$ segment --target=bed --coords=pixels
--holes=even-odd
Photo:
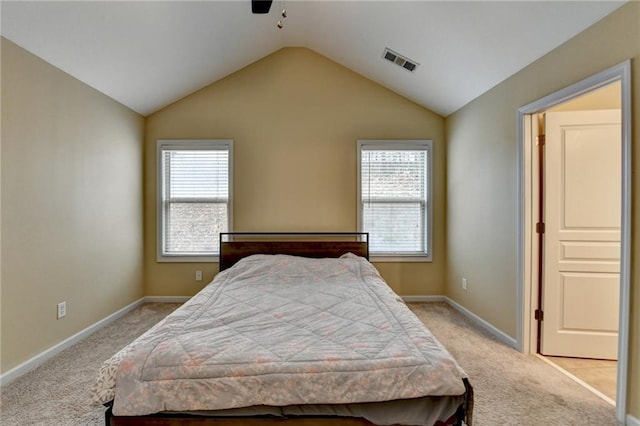
[[[105,416],[106,425],[186,425],[259,426],[274,423],[307,426],[358,426],[375,424],[430,425],[472,425],[473,390],[465,373],[445,349],[384,282],[368,259],[368,235],[364,233],[223,233],[220,237],[220,271],[209,285],[174,312],[102,365],[94,391],[95,401],[108,407]]]

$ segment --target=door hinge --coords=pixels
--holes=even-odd
[[[539,234],[544,234],[545,232],[545,224],[543,223],[536,223],[536,233]]]
[[[544,146],[545,144],[545,139],[546,139],[544,134],[542,135],[538,135],[536,138],[536,146],[540,146],[540,145]]]
[[[544,319],[543,311],[539,309],[536,309],[534,313],[534,319],[536,320],[543,321]]]

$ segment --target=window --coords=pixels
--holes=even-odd
[[[430,261],[432,256],[431,207],[431,173],[432,141],[420,140],[388,140],[384,141],[358,141],[358,226],[360,231],[369,232],[370,250],[373,260],[380,261]]]
[[[232,159],[232,140],[157,140],[158,173],[158,237],[157,260],[163,262],[186,262],[217,261],[219,254],[219,233],[231,230],[232,205],[231,201],[232,177],[231,169]]]

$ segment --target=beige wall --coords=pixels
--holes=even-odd
[[[148,117],[146,132],[145,165],[145,266],[147,295],[191,295],[209,281],[217,270],[217,264],[156,263],[156,140],[178,138],[229,138],[234,140],[234,231],[356,231],[356,139],[432,139],[434,143],[434,228],[435,226],[433,263],[376,264],[395,291],[403,295],[442,294],[444,257],[444,184],[445,172],[444,119],[306,48],[285,48],[227,77]],[[195,269],[205,270],[205,282],[194,282]]]
[[[447,295],[510,335],[516,336],[517,234],[516,112],[518,108],[628,59],[632,59],[633,113],[633,168],[637,169],[640,159],[638,143],[640,136],[640,2],[630,2],[603,20],[494,88],[447,118],[447,246]],[[629,372],[628,412],[640,419],[640,267],[639,263],[640,241],[637,237],[640,224],[640,206],[638,196],[633,196],[633,213],[632,269],[631,348]],[[633,195],[639,194],[640,174],[633,173]],[[463,275],[469,279],[469,291],[462,291],[459,283]]]
[[[144,121],[142,117],[2,38],[2,87],[1,220],[2,244],[1,369],[3,373],[111,314],[143,295],[142,181],[142,157]],[[67,317],[56,321],[56,303],[67,301]]]

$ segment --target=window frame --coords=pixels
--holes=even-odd
[[[432,262],[433,258],[433,140],[357,140],[357,228],[359,232],[367,232],[372,233],[372,231],[364,229],[363,207],[362,174],[362,153],[366,150],[423,150],[427,152],[426,168],[427,166],[426,177],[427,181],[425,206],[426,210],[424,225],[426,234],[425,242],[426,248],[426,254],[386,254],[370,251],[370,259],[375,262]]]
[[[233,140],[229,139],[157,139],[156,144],[156,262],[219,262],[219,253],[210,255],[192,254],[164,254],[165,240],[165,216],[163,199],[165,191],[163,156],[163,151],[170,150],[226,150],[228,154],[228,183],[229,181],[227,208],[227,232],[231,232],[233,228]]]

